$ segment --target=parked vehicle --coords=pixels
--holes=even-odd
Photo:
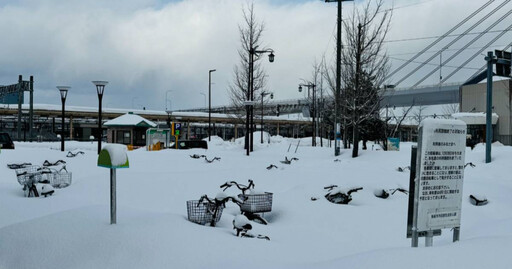
[[[186,149],[199,148],[208,149],[208,145],[206,141],[202,140],[184,140],[182,141],[178,141],[178,149]],[[176,148],[176,146],[173,142],[169,147],[169,148],[174,149]]]
[[[2,149],[15,149],[14,143],[13,142],[8,133],[0,133],[0,145]]]

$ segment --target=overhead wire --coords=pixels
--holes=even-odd
[[[485,64],[472,75],[470,77],[467,81],[469,81],[476,77],[477,76],[481,73],[487,68],[487,64]],[[507,51],[511,46],[512,48],[512,42],[506,46],[502,49],[503,51]]]
[[[494,0],[490,0],[459,23],[433,42],[426,47],[421,51],[411,58],[410,61],[406,62],[390,73],[387,77],[388,78],[392,77],[392,76],[398,72],[406,66],[412,61],[413,61],[423,54],[423,53],[431,48],[442,40],[445,36],[449,35],[472,18],[483,10],[493,2],[494,2]]]
[[[490,45],[503,36],[505,32],[502,32],[502,33],[498,35],[487,43],[485,47],[483,47],[476,52],[463,63],[461,65],[462,67],[466,65],[476,57],[484,50]],[[457,68],[451,73],[443,79],[442,78],[441,83],[443,83],[452,76],[460,70],[462,68]],[[508,29],[512,29],[512,24],[507,28]]]
[[[503,6],[507,4],[511,0],[506,0],[501,4],[497,7],[495,8],[478,21],[469,27],[464,33],[467,33],[471,31],[483,22],[485,21],[495,13],[500,10]],[[397,82],[394,84],[396,85],[400,84],[402,82],[420,69],[423,66],[418,66],[413,70],[403,77]],[[463,37],[463,35],[457,37],[453,40],[447,45],[444,47],[449,47],[451,46]],[[426,62],[430,62],[430,61],[438,56],[443,51],[439,51],[430,57]],[[437,40],[428,46],[426,47],[429,49],[443,39],[444,39],[444,37]],[[472,16],[468,17],[467,17],[460,23],[458,25],[462,25],[461,23],[466,21]],[[418,56],[422,54],[423,54],[423,50],[422,52],[417,55]],[[392,73],[396,73],[396,71],[401,69],[397,69]],[[416,56],[412,58],[412,59],[416,59]],[[481,8],[477,10],[478,12]],[[472,15],[475,14],[474,12]],[[401,65],[404,66],[406,65]]]
[[[506,46],[504,45],[489,45],[491,46],[484,47],[478,46],[480,47],[474,47],[466,48],[466,50],[480,49],[483,48],[501,47]],[[418,52],[409,52],[407,53],[402,53],[390,54],[387,56],[399,56],[415,54]],[[445,49],[442,51],[456,51],[460,49],[461,48],[456,48],[452,49]],[[430,50],[432,51],[427,51],[424,53],[434,53],[442,50]]]
[[[417,86],[431,75],[441,68],[441,66],[449,62],[462,52],[466,48],[468,47],[482,37],[484,34],[482,33],[477,36],[470,41],[458,51],[452,55],[446,60],[438,67],[437,67],[417,82],[413,85],[413,88]],[[509,10],[508,12],[497,20],[495,21],[488,27],[486,29],[484,32],[489,30],[496,26],[499,23],[509,16],[511,13],[512,15],[512,10]],[[507,1],[502,4],[503,5],[507,3],[509,2]],[[442,52],[438,52],[437,55],[438,55]],[[496,8],[500,8],[503,6],[500,6]]]
[[[424,37],[408,38],[392,40],[388,40],[382,41],[385,43],[403,42],[408,41],[414,41],[430,39],[439,38],[443,36],[430,36],[428,37]],[[500,33],[504,31],[512,31],[509,29],[505,29],[503,30],[496,30],[484,32],[477,32],[456,34],[447,35],[444,37],[456,37],[462,35],[467,35],[465,36],[471,35],[475,35],[483,33],[489,34],[487,33]]]

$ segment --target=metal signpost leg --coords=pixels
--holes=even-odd
[[[457,227],[453,228],[453,242],[456,242],[460,240],[460,227]]]
[[[111,189],[111,224],[116,224],[116,169],[110,169]]]
[[[408,232],[409,234],[409,228],[411,231],[411,247],[418,247],[418,242],[419,236],[415,224],[415,210],[416,210],[415,206],[416,188],[415,184],[416,172],[417,147],[418,146],[412,146],[411,151],[410,171],[409,188],[408,214],[407,220]]]
[[[415,230],[412,231],[412,236],[411,247],[418,247],[418,243],[419,239],[418,232]]]
[[[432,247],[433,245],[433,231],[427,231],[427,233],[425,239],[425,246],[428,247]]]

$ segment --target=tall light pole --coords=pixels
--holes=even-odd
[[[72,87],[66,86],[57,86],[57,88],[60,92],[62,105],[62,109],[61,136],[61,151],[63,152],[65,149],[64,139],[65,121],[65,103],[67,96],[68,90]]]
[[[209,115],[208,120],[208,136],[209,134],[208,140],[211,141],[211,73],[216,71],[216,69],[211,69],[213,70],[209,70],[209,102],[208,111]]]
[[[302,86],[307,87],[308,91],[308,99],[310,95],[310,88],[312,88],[313,96],[313,101],[312,108],[313,112],[312,123],[312,146],[315,147],[316,147],[316,104],[315,106],[316,100],[316,85],[310,82],[306,83],[308,84],[299,84],[298,92],[302,92]]]
[[[263,53],[269,53],[269,62],[274,62],[275,55],[273,49],[257,50],[257,47],[253,48],[252,45],[249,51],[249,75],[248,84],[247,101],[245,102],[246,106],[247,115],[246,122],[246,131],[245,140],[246,150],[246,154],[248,157],[253,149],[253,130],[254,102],[254,81],[253,83],[254,56],[258,56]]]
[[[340,155],[340,124],[341,96],[341,50],[342,46],[341,42],[342,36],[342,2],[347,1],[353,1],[351,0],[325,0],[325,2],[338,2],[337,17],[337,44],[336,48],[337,53],[336,62],[336,81],[335,104],[335,124],[334,128],[335,136],[335,157]]]
[[[263,120],[264,114],[264,98],[265,96],[270,94],[270,98],[273,99],[273,93],[266,92],[262,91],[261,94],[261,128],[261,139],[260,143],[263,144],[263,128],[264,124]]]
[[[98,154],[99,154],[101,150],[102,130],[102,99],[105,87],[108,83],[107,81],[92,81],[92,83],[96,86],[99,103],[98,123]]]

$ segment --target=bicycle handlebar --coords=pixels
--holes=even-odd
[[[336,185],[330,185],[323,188],[327,190],[332,190],[334,188],[339,187]]]
[[[249,183],[247,186],[242,184],[240,184],[235,181],[230,181],[225,183],[220,186],[221,189],[222,187],[224,192],[227,188],[234,186],[232,185],[234,185],[240,190],[243,192],[241,193],[245,195],[245,191],[246,191],[252,187],[253,189],[255,185],[253,181],[254,180],[249,179],[248,181]]]

